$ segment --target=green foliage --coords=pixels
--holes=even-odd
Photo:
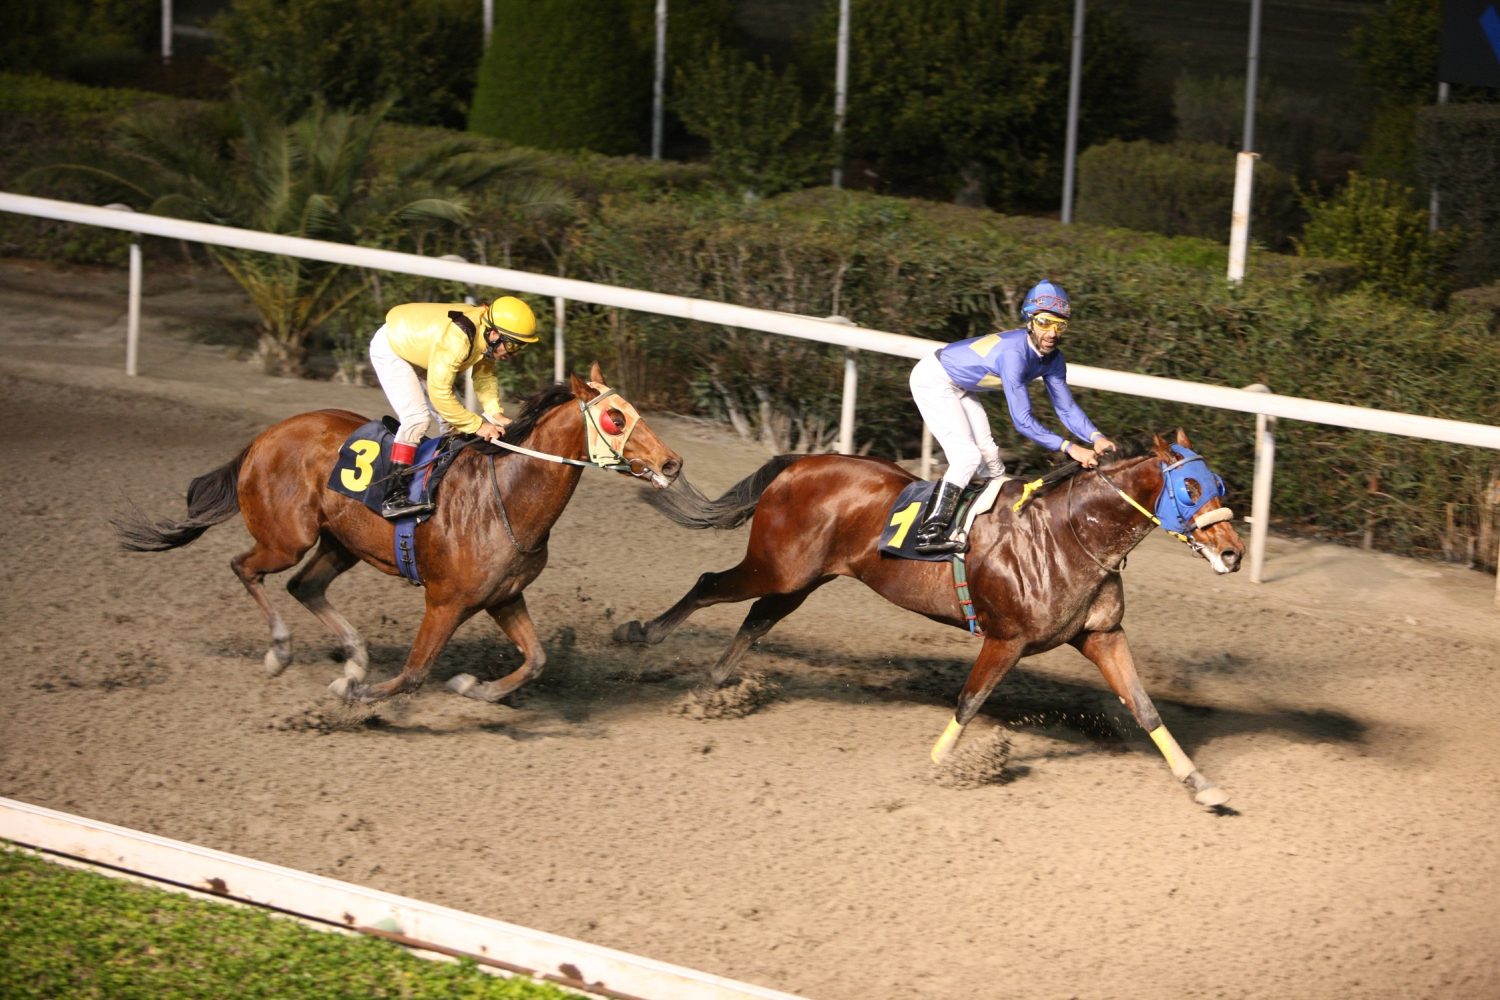
[[[481,62],[468,126],[471,131],[542,149],[584,149],[602,153],[643,152],[650,138],[651,62],[649,51],[640,49],[632,36],[630,10],[618,0],[497,0],[495,14],[496,33]]]
[[[1363,285],[1381,296],[1426,305],[1440,303],[1451,288],[1451,262],[1463,236],[1453,231],[1428,232],[1428,213],[1416,204],[1414,191],[1378,178],[1368,178],[1354,172],[1345,187],[1331,198],[1323,199],[1312,193],[1302,198],[1309,217],[1300,239],[1294,240],[1299,253],[1350,261],[1360,267]]]
[[[1264,160],[1305,180],[1341,182],[1365,136],[1365,115],[1349,105],[1347,94],[1313,93],[1281,87],[1262,75],[1257,82],[1253,144]],[[1237,152],[1243,146],[1244,128],[1245,80],[1243,76],[1192,77],[1184,74],[1174,83],[1173,94],[1177,142],[1217,145]]]
[[[160,13],[153,5],[123,0],[9,0],[0,7],[0,65],[11,71],[71,73],[103,60],[140,57],[160,43]]]
[[[481,16],[470,0],[237,0],[229,11],[214,20],[219,55],[240,90],[255,93],[258,99],[288,121],[304,114],[315,104],[366,111],[392,96],[396,99],[389,112],[393,120],[463,127],[482,47]]]
[[[1390,103],[1419,104],[1433,100],[1438,73],[1441,0],[1388,0],[1383,4],[1373,5],[1365,22],[1352,31],[1350,53],[1358,63],[1366,85]]]
[[[1090,147],[1079,158],[1076,218],[1096,225],[1140,229],[1171,235],[1188,235],[1227,241],[1232,210],[1236,155],[1222,146],[1182,142],[1167,144],[1116,141]],[[1251,233],[1258,242],[1273,247],[1285,246],[1301,219],[1292,180],[1263,159],[1254,164]]]
[[[1064,0],[859,0],[852,8],[846,157],[867,163],[881,188],[1002,206],[1055,202],[1061,188],[1073,6]],[[1083,145],[1113,137],[1134,138],[1160,128],[1166,117],[1166,95],[1150,95],[1141,82],[1147,53],[1114,10],[1091,11],[1087,21],[1080,140]],[[821,74],[832,64],[833,28],[824,19],[804,59]]]
[[[689,132],[707,139],[713,168],[728,184],[765,196],[810,185],[828,174],[832,166],[830,116],[826,105],[807,107],[793,67],[777,74],[766,59],[758,66],[716,45],[676,74],[677,99],[673,106]]]
[[[0,844],[0,934],[5,938],[5,961],[0,964],[0,995],[16,1000],[62,997],[119,1000],[215,1000],[228,996],[250,1000],[295,997],[305,1000],[403,1000],[461,998],[468,1000],[568,1000],[576,995],[526,978],[499,978],[483,972],[472,962],[451,963],[423,960],[391,943],[368,937],[347,937],[254,910],[199,900],[53,864]]]
[[[1500,104],[1451,104],[1423,108],[1417,115],[1417,147],[1420,151],[1421,175],[1439,191],[1439,217],[1442,227],[1460,229],[1468,236],[1455,258],[1455,282],[1461,286],[1476,285],[1500,279]]]

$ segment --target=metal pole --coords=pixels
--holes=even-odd
[[[651,160],[661,160],[663,129],[664,99],[664,84],[666,55],[667,0],[656,0],[656,39],[652,137],[651,146]]]
[[[161,43],[161,56],[164,64],[170,64],[172,52],[173,21],[172,0],[162,0],[161,17],[162,36]]]
[[[1066,131],[1066,142],[1061,213],[1061,223],[1071,224],[1074,195],[1075,167],[1077,147],[1078,111],[1081,85],[1081,65],[1084,42],[1085,0],[1075,0],[1075,4]]]
[[[559,383],[563,381],[566,375],[565,350],[565,314],[566,300],[560,296],[554,298],[555,308],[554,339],[554,380]]]
[[[1257,413],[1254,452],[1254,466],[1251,514],[1248,519],[1251,525],[1250,554],[1250,580],[1255,583],[1261,583],[1269,524],[1270,497],[1272,486],[1275,450],[1274,426],[1276,418]],[[1248,391],[1269,392],[1269,388],[1261,383],[1245,387]]]
[[[1433,183],[1430,194],[1429,231],[1435,234],[1439,227],[1439,191],[1436,183]],[[1438,93],[1437,104],[1442,105],[1448,103],[1449,93],[1449,84],[1441,81],[1438,86]],[[1497,574],[1497,580],[1500,580],[1500,574]]]
[[[1242,150],[1248,151],[1254,149],[1254,123],[1258,70],[1260,25],[1262,0],[1251,0],[1251,20],[1249,34],[1246,82],[1245,111]]]
[[[1247,254],[1253,165],[1259,154],[1242,150],[1237,156],[1233,199],[1227,276],[1230,283],[1236,285],[1243,281]]]
[[[921,441],[920,479],[925,480],[931,478],[932,460],[932,445],[933,441],[930,429],[924,420]]]
[[[493,14],[493,0],[483,0],[483,22],[482,26],[483,34],[483,42],[484,48],[488,48],[493,30],[494,17]]]
[[[850,13],[850,0],[840,0],[837,40],[834,122],[833,130],[836,157],[831,183],[835,190],[842,187],[843,173],[842,169],[843,155],[842,144],[847,98],[848,60]]]

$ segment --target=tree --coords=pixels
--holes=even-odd
[[[379,175],[372,172],[369,151],[389,105],[362,112],[332,110],[318,102],[302,117],[287,124],[262,104],[240,100],[233,121],[216,117],[213,109],[179,111],[175,117],[156,109],[124,116],[114,134],[108,155],[98,164],[60,164],[47,169],[89,179],[101,200],[121,201],[138,210],[261,231],[338,242],[391,246],[436,228],[456,230],[471,219],[467,192],[486,186],[524,190],[531,210],[558,210],[568,199],[528,175],[529,159],[479,150],[470,139],[433,150]],[[261,317],[259,355],[269,373],[302,375],[310,337],[325,321],[365,289],[340,266],[316,261],[210,246],[209,251],[243,289]]]
[[[777,74],[766,59],[757,65],[717,45],[676,74],[678,97],[673,105],[687,130],[709,142],[710,158],[717,173],[729,183],[763,197],[805,186],[826,175],[832,166],[832,146],[827,105],[806,106],[794,67]]]
[[[629,7],[618,0],[496,0],[494,34],[482,60],[467,127],[476,133],[542,149],[586,149],[609,154],[639,153],[646,148],[651,102],[651,60],[633,38]]]
[[[483,42],[478,11],[470,0],[250,0],[239,0],[214,22],[217,49],[236,86],[288,119],[301,115],[321,100],[326,106],[368,110],[395,94],[389,113],[391,120],[462,128],[472,95]]]
[[[855,0],[851,13],[850,73],[845,145],[848,158],[868,161],[879,188],[949,197],[963,191],[1000,206],[1055,202],[1060,192],[1065,133],[1073,5],[1065,0]],[[1089,14],[1080,127],[1082,145],[1109,138],[1134,138],[1161,133],[1169,119],[1168,94],[1148,92],[1141,81],[1148,50],[1131,36],[1124,21],[1106,8]],[[831,73],[834,31],[830,18],[823,19],[803,52],[804,65]]]

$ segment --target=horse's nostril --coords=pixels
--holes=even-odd
[[[676,460],[669,460],[662,465],[662,474],[669,477],[675,477],[679,471],[681,463]]]

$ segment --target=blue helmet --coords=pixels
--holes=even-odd
[[[1026,295],[1021,308],[1022,318],[1029,323],[1038,312],[1047,312],[1064,319],[1069,318],[1071,312],[1070,301],[1067,293],[1061,286],[1049,280],[1043,280],[1030,289]]]

